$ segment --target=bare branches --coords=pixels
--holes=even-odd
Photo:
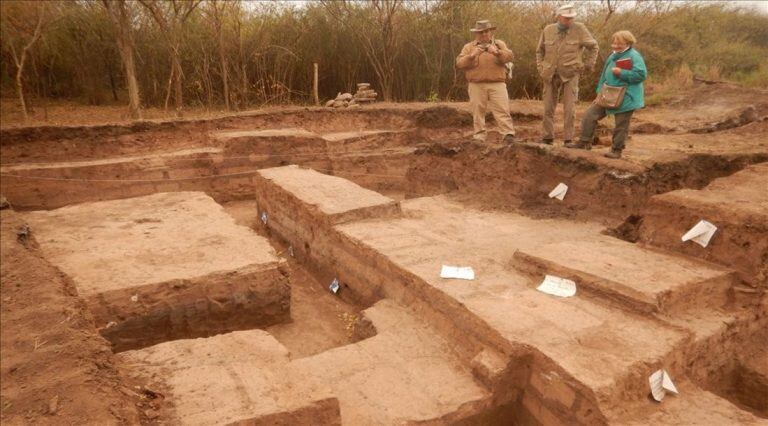
[[[167,42],[171,55],[172,68],[171,77],[175,83],[174,86],[174,94],[176,115],[181,117],[183,108],[183,89],[182,85],[183,77],[183,70],[181,64],[181,46],[183,35],[184,25],[190,15],[200,4],[202,0],[138,0],[149,12],[160,28]]]
[[[20,14],[27,14],[27,19],[14,20],[14,14],[5,9],[2,14],[4,26],[9,31],[4,31],[3,38],[7,41],[15,64],[17,69],[15,80],[17,93],[21,110],[25,121],[29,118],[24,92],[23,82],[25,65],[33,47],[41,38],[46,21],[46,15],[49,5],[45,2],[38,2],[33,4],[31,3],[13,4],[28,10],[22,10]],[[35,23],[31,30],[28,25],[30,13],[34,15],[33,19]],[[8,32],[13,32],[13,37],[8,41],[10,35]],[[21,43],[19,53],[16,43]],[[24,38],[25,34],[29,37],[25,42]]]

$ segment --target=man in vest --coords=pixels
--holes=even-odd
[[[554,139],[554,115],[560,90],[562,89],[563,95],[564,124],[563,137],[565,144],[572,141],[574,130],[574,114],[575,104],[578,99],[579,76],[583,72],[591,72],[594,68],[598,54],[598,43],[582,23],[573,21],[576,15],[573,4],[566,4],[557,9],[557,22],[546,26],[541,35],[536,53],[537,69],[543,81],[543,96],[544,109],[542,143],[552,144]]]
[[[509,108],[509,99],[505,81],[507,74],[507,68],[505,64],[513,60],[513,52],[509,50],[504,42],[493,37],[493,31],[496,27],[486,20],[476,21],[475,27],[469,30],[475,35],[475,40],[464,45],[456,60],[456,67],[464,71],[468,86],[468,90],[473,117],[474,133],[473,139],[485,141],[486,135],[485,120],[486,108],[491,111],[503,137],[503,143],[510,144],[515,142],[515,132]]]

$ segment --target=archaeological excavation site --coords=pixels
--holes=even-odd
[[[508,146],[492,131],[484,143],[470,139],[472,119],[465,103],[368,104],[358,108],[282,107],[207,119],[147,120],[124,124],[6,128],[2,130],[2,420],[4,424],[467,425],[549,425],[768,424],[768,94],[698,86],[678,102],[639,111],[623,159],[603,158],[610,145],[610,128],[600,128],[599,145],[589,152],[536,143],[541,125],[541,104],[535,100],[510,102],[519,141]]]

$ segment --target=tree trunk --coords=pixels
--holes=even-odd
[[[28,121],[28,115],[23,89],[23,83],[22,78],[24,66],[24,62],[26,58],[26,51],[22,55],[21,63],[17,68],[16,79],[15,77],[17,93],[19,98],[20,107],[22,111],[23,117],[25,122]]]
[[[178,117],[182,117],[183,113],[182,109],[183,107],[182,78],[181,60],[178,46],[172,50],[172,64],[174,72],[174,96],[176,115]]]
[[[168,107],[168,104],[170,99],[172,86],[173,81],[175,72],[175,67],[172,65],[169,75],[167,86],[165,99],[164,104],[164,111],[167,111]]]
[[[129,101],[129,116],[133,119],[141,119],[142,117],[140,102],[140,94],[136,74],[134,55],[134,44],[129,13],[125,0],[102,0],[115,27],[116,39],[125,74],[125,80]]]
[[[228,67],[224,47],[223,35],[222,30],[220,24],[217,29],[218,43],[218,47],[220,59],[222,76],[225,106],[227,111],[231,111],[230,102],[229,88],[228,77]]]
[[[132,46],[125,49],[124,53],[121,48],[121,57],[123,61],[125,70],[125,76],[129,99],[129,113],[132,119],[142,119],[142,114],[140,102],[140,93],[136,75],[133,51]]]
[[[20,105],[24,119],[24,121],[28,121],[28,116],[27,105],[24,97],[23,82],[23,74],[28,52],[41,36],[42,32],[43,17],[45,4],[41,2],[38,7],[38,20],[32,37],[28,43],[23,48],[20,57],[17,54],[11,43],[13,59],[17,67],[17,71],[15,81]]]

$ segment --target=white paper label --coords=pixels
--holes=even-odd
[[[266,212],[262,212],[261,217],[261,221],[266,225],[268,220],[268,216]]]
[[[682,238],[683,242],[690,240],[704,247],[706,247],[717,230],[716,226],[709,222],[701,219],[697,224],[686,233]]]
[[[661,369],[653,373],[649,378],[649,383],[651,390],[651,394],[656,401],[661,402],[666,395],[666,391],[671,393],[678,394],[677,390],[669,375],[665,370]]]
[[[334,278],[334,279],[330,285],[329,288],[332,293],[337,294],[340,288],[339,282],[337,278]]]
[[[451,266],[443,265],[441,270],[440,277],[443,278],[449,278],[469,280],[475,280],[475,274],[472,267],[465,267]]]
[[[549,294],[561,297],[570,297],[576,295],[576,284],[574,281],[550,275],[546,275],[542,283],[536,289],[540,291]]]
[[[563,201],[566,194],[568,190],[568,186],[567,185],[563,183],[559,183],[549,194],[549,198],[556,198],[561,201]]]
[[[290,257],[295,257],[294,254],[293,247],[291,246],[290,245],[288,249]]]

